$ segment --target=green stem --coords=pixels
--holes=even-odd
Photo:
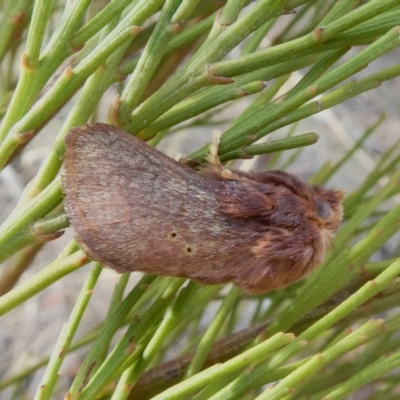
[[[207,50],[203,52],[199,50],[201,56],[192,59],[179,74],[176,75],[167,82],[155,93],[133,111],[130,123],[125,127],[129,132],[138,133],[166,111],[171,108],[171,104],[175,104],[196,90],[211,84],[216,81],[226,82],[207,72],[207,65],[222,58],[252,32],[272,17],[280,14],[286,2],[283,0],[259,0],[247,14],[234,24],[230,26],[211,43]]]
[[[320,101],[307,104],[300,107],[303,103],[320,93],[334,86],[364,67],[365,63],[378,56],[375,52],[388,51],[397,45],[393,41],[382,38],[354,57],[333,70],[328,72],[319,79],[310,87],[285,100],[272,103],[251,118],[244,120],[239,124],[227,130],[221,138],[219,149],[220,154],[234,150],[248,143],[248,138],[253,136],[253,142],[279,128],[331,107],[362,92],[377,86],[384,80],[398,76],[400,72],[400,66],[396,65],[385,70],[371,75],[355,83],[353,82],[344,85],[331,93],[324,96]],[[188,158],[203,159],[208,150],[205,146],[190,155]],[[396,35],[397,27],[387,34],[388,38]],[[382,42],[387,44],[382,46]]]
[[[43,39],[53,6],[53,0],[35,0],[34,3],[32,17],[28,33],[25,52],[27,62],[30,67],[34,69],[38,67],[40,55],[41,46],[42,46]]]
[[[328,314],[319,320],[306,330],[293,342],[284,349],[276,354],[269,363],[261,366],[249,376],[245,374],[240,377],[218,393],[213,400],[227,399],[232,399],[237,395],[252,387],[255,387],[265,381],[265,377],[272,371],[298,352],[309,341],[315,338],[344,317],[381,291],[385,287],[390,284],[394,277],[400,273],[400,259],[397,259],[392,265],[373,280],[368,282],[360,289]],[[273,332],[280,322],[279,318],[273,325],[268,328],[268,332]],[[316,358],[313,362],[313,367],[319,369],[318,361]],[[322,282],[320,282],[324,290],[328,287]],[[300,375],[304,378],[303,371]],[[295,377],[298,378],[297,371]],[[316,294],[314,289],[313,296]]]
[[[346,381],[340,384],[340,386],[332,391],[328,391],[324,396],[330,400],[343,400],[349,398],[350,395],[358,389],[369,384],[388,372],[396,370],[400,367],[400,352],[395,352],[394,354],[382,356],[366,368],[350,378]]]
[[[382,114],[372,126],[367,129],[364,133],[354,144],[343,156],[335,165],[328,168],[319,172],[309,179],[309,182],[316,185],[322,185],[328,181],[348,160],[350,160],[354,153],[362,146],[365,141],[371,134],[375,132],[377,128],[381,125],[386,118],[386,114]]]
[[[118,119],[121,126],[125,125],[129,120],[130,115],[132,111],[136,106],[146,87],[154,73],[162,58],[172,37],[178,33],[180,29],[180,21],[173,23],[172,20],[181,0],[167,0],[163,7],[154,30],[146,45],[134,70],[122,94],[121,99],[120,107],[118,111]]]
[[[58,259],[41,270],[41,271],[31,278],[25,281],[14,289],[1,297],[0,300],[0,317],[26,301],[66,275],[81,267],[89,261],[86,256],[82,251],[77,251],[77,252],[69,256]]]
[[[103,355],[108,350],[109,344],[116,331],[122,324],[127,315],[134,305],[135,305],[151,283],[155,280],[155,276],[148,275],[143,277],[135,287],[116,309],[106,317],[102,329],[80,367],[71,386],[69,394],[72,399],[78,399],[88,381],[98,369]]]
[[[4,141],[10,130],[20,119],[26,116],[27,111],[31,108],[39,93],[47,82],[50,77],[65,58],[70,51],[68,43],[72,34],[75,30],[90,3],[90,0],[77,0],[67,5],[58,28],[41,54],[41,61],[36,69],[29,65],[27,54],[22,54],[21,61],[21,71],[18,83],[0,129],[0,144]],[[6,160],[0,160],[0,169],[4,166],[5,162],[13,152],[11,152]],[[13,132],[27,132],[34,128],[27,128],[20,131],[14,129]],[[32,34],[36,37],[40,34],[36,31],[37,32]]]
[[[203,336],[197,348],[197,350],[186,372],[185,377],[187,378],[191,377],[200,371],[209,351],[219,332],[224,322],[231,311],[232,307],[236,302],[239,296],[239,290],[234,286],[225,297],[222,304],[212,322]]]
[[[287,334],[279,333],[237,356],[224,363],[213,366],[187,379],[183,382],[161,393],[153,398],[155,400],[159,400],[163,399],[168,400],[179,399],[193,391],[202,387],[207,384],[225,377],[227,375],[229,375],[238,370],[242,370],[247,366],[254,362],[262,360],[270,353],[291,342],[294,338],[294,334]]]
[[[175,327],[181,316],[182,311],[191,297],[198,289],[198,285],[193,282],[189,282],[188,286],[182,289],[165,314],[164,318],[145,349],[139,362],[131,366],[126,370],[125,370],[120,379],[111,399],[114,400],[125,400],[129,393],[125,388],[134,386],[141,374],[158,352],[168,336]]]
[[[86,123],[98,105],[99,100],[112,83],[114,83],[114,77],[119,64],[130,42],[129,40],[113,54],[109,58],[104,65],[100,67],[87,79],[78,99],[68,116],[54,141],[53,145],[48,155],[42,164],[36,176],[31,184],[30,192],[34,195],[41,192],[55,177],[61,168],[62,162],[61,155],[65,153],[64,136],[72,127]],[[109,28],[110,31],[117,22],[116,20]]]
[[[114,1],[109,3],[85,25],[74,34],[71,40],[71,46],[77,48],[83,45],[92,37],[115,18],[119,16],[124,9],[132,3],[132,0],[120,0],[118,1]],[[124,20],[131,20],[132,14],[141,12],[145,9],[150,15],[155,12],[157,8],[163,1],[159,0],[157,1],[141,1],[139,4],[135,4],[131,11],[125,16]]]
[[[172,284],[168,286],[166,290],[154,303],[139,322],[135,322],[131,324],[124,336],[114,349],[106,360],[95,373],[91,380],[88,383],[85,388],[79,387],[79,393],[83,388],[80,399],[85,400],[93,399],[106,384],[118,375],[130,365],[138,360],[154,332],[154,326],[160,322],[165,311],[178,290],[183,285],[184,279],[175,279]],[[71,398],[74,398],[71,391]]]
[[[255,399],[257,400],[278,400],[283,398],[291,390],[300,388],[306,381],[330,362],[353,349],[378,336],[382,332],[384,320],[371,320],[355,331],[327,350],[320,354],[317,354],[282,380],[272,388],[268,389]],[[214,396],[211,400],[221,399],[220,397]]]
[[[34,399],[37,400],[46,400],[50,399],[57,381],[61,365],[70,347],[73,338],[81,321],[90,299],[94,288],[100,275],[102,268],[97,262],[93,268],[82,289],[76,301],[67,324],[63,326],[60,336],[53,350],[52,354],[41,382],[36,392]]]
[[[220,157],[221,162],[243,158],[244,159],[252,158],[252,156],[266,154],[291,149],[307,146],[314,144],[318,141],[319,137],[316,133],[305,133],[307,134],[299,135],[294,137],[278,140],[268,142],[249,146],[227,153]]]
[[[223,61],[217,62],[210,66],[210,72],[218,76],[232,77],[263,67],[266,63],[270,64],[287,57],[291,53],[295,55],[301,54],[311,46],[319,46],[330,39],[335,38],[341,33],[378,15],[398,6],[397,0],[391,0],[383,2],[380,0],[373,0],[356,9],[337,20],[330,23],[322,28],[318,28],[314,31],[300,38],[262,50],[256,53],[247,55],[233,60]]]
[[[56,180],[41,193],[27,204],[20,209],[18,214],[7,220],[3,223],[0,232],[0,262],[2,262],[22,248],[31,243],[32,234],[30,226],[35,221],[45,216],[57,206],[61,201],[62,197],[60,181]],[[65,221],[61,218],[61,227]],[[20,235],[24,232],[29,235]]]

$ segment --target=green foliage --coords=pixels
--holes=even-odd
[[[339,104],[400,75],[400,63],[372,73],[367,69],[358,81],[348,80],[372,62],[400,46],[400,9],[399,0],[327,0],[266,0],[252,1],[139,0],[89,1],[14,0],[0,3],[1,114],[0,139],[0,169],[24,155],[27,142],[42,133],[43,127],[53,121],[60,109],[69,111],[46,157],[14,209],[0,227],[0,260],[3,264],[0,279],[0,315],[15,313],[17,307],[89,262],[73,240],[54,261],[14,288],[44,242],[57,239],[69,223],[62,209],[62,195],[59,177],[64,149],[63,137],[70,128],[95,120],[100,104],[108,105],[107,123],[117,125],[154,145],[181,130],[216,124],[225,108],[246,96],[249,100],[247,108],[225,122],[230,124],[221,137],[219,155],[223,162],[272,153],[267,166],[287,167],[300,154],[301,148],[319,140],[315,133],[293,135],[296,122]],[[54,349],[35,364],[7,372],[0,383],[2,393],[20,393],[21,398],[49,399],[63,397],[85,400],[100,399],[221,399],[344,399],[368,384],[375,398],[397,399],[400,358],[398,332],[400,328],[398,251],[391,250],[390,259],[371,263],[371,258],[400,230],[400,205],[384,207],[399,194],[400,154],[395,145],[382,154],[374,170],[345,198],[345,221],[323,265],[302,282],[263,296],[250,297],[235,288],[208,287],[179,279],[145,276],[128,292],[129,275],[122,275],[113,292],[106,317],[98,327],[77,339],[76,330],[85,323],[85,312],[103,269],[96,262],[90,271]],[[324,184],[342,172],[349,161],[382,122],[383,116],[334,165],[329,160],[310,178],[313,183]],[[66,355],[85,346],[89,348],[69,387],[58,378]],[[164,356],[182,336],[187,344],[187,354],[163,364]],[[199,329],[200,320],[214,303],[219,308],[205,332]],[[254,143],[282,127],[291,127],[286,138]],[[206,145],[187,156],[194,163],[203,161],[208,150]],[[288,75],[307,68],[300,81],[288,87]],[[236,332],[243,313],[253,314],[246,328]],[[41,385],[34,389],[28,379],[42,375]],[[283,151],[296,148],[288,159]],[[265,47],[262,42],[267,37],[274,40]],[[110,102],[109,93],[119,92]],[[73,97],[73,107],[66,108]]]

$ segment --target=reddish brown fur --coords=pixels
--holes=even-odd
[[[119,272],[139,271],[156,274],[185,277],[209,284],[233,282],[247,292],[260,293],[285,286],[301,278],[321,262],[335,232],[340,225],[342,217],[342,192],[309,185],[293,175],[280,171],[249,173],[234,171],[227,180],[217,168],[199,173],[177,162],[120,129],[102,123],[73,129],[66,135],[65,174],[62,179],[65,196],[65,209],[76,232],[78,242],[90,257]]]

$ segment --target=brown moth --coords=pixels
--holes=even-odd
[[[211,150],[212,165],[199,172],[170,158],[156,149],[116,127],[98,123],[72,129],[66,136],[65,171],[62,179],[65,209],[75,230],[78,242],[89,257],[119,272],[141,271],[146,273],[189,278],[205,284],[219,284],[232,282],[249,293],[262,293],[285,286],[303,277],[321,262],[342,219],[342,191],[327,190],[317,186],[311,186],[293,175],[279,170],[253,173],[225,170],[219,163],[215,145]]]

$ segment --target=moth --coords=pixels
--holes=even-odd
[[[140,271],[153,274],[189,278],[205,284],[234,283],[248,293],[262,293],[283,287],[303,277],[321,262],[342,220],[342,202],[343,192],[310,185],[292,174],[278,170],[263,172],[244,172],[225,169],[219,162],[216,145],[211,147],[209,158],[210,164],[199,172],[174,160],[117,127],[99,123],[73,128],[65,137],[65,171],[62,178],[65,210],[75,231],[78,243],[90,258],[118,272]]]

